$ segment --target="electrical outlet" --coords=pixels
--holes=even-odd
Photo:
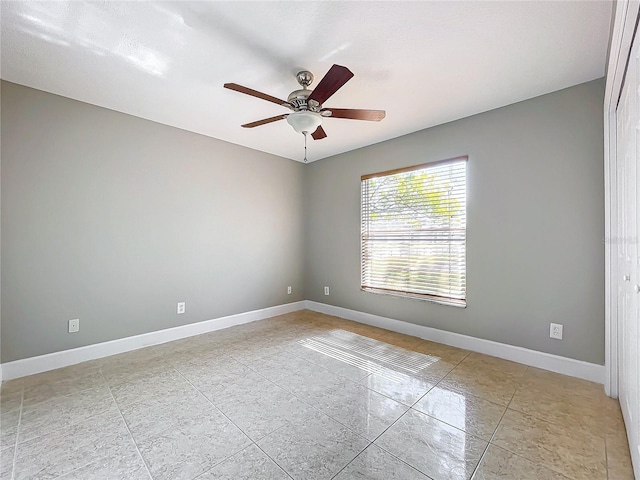
[[[79,331],[79,319],[73,319],[68,321],[68,332],[70,333],[74,333]]]
[[[329,294],[329,286],[325,286],[324,289],[324,295],[329,296],[330,292]]]
[[[293,287],[289,286],[287,288],[287,294],[291,294],[292,292],[292,288]]]
[[[184,314],[186,310],[186,303],[184,302],[179,302],[177,305],[177,314]]]
[[[563,336],[563,326],[564,325],[560,324],[551,323],[550,326],[550,338],[558,339],[562,340]]]

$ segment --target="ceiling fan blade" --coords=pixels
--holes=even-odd
[[[280,115],[264,119],[246,124],[242,125],[242,127],[247,128],[251,128],[263,125],[287,118],[287,114],[282,114],[284,115]]]
[[[321,105],[349,80],[355,75],[346,67],[334,64],[308,97],[308,100],[315,100]]]
[[[327,135],[321,125],[320,126],[319,125],[313,134],[312,133],[312,138],[315,140],[319,140],[327,137]]]
[[[275,103],[279,105],[287,106],[288,102],[258,91],[233,83],[225,83],[224,87],[232,90],[252,96],[271,102]]]
[[[337,118],[361,120],[374,121],[379,121],[383,119],[386,115],[385,111],[381,110],[352,109],[351,109],[329,108],[322,111],[330,111],[331,113],[330,117]]]

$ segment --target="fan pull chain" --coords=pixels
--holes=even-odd
[[[307,163],[307,136],[308,132],[304,131],[306,132],[303,132],[304,138],[304,163]]]

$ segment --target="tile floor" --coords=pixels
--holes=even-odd
[[[467,479],[620,480],[633,478],[619,404],[605,396],[600,385],[308,311],[303,311],[3,383],[0,395],[0,480],[52,479],[111,480],[315,479],[434,480]]]

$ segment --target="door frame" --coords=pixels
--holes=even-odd
[[[605,255],[605,391],[607,395],[617,399],[619,391],[618,366],[619,341],[617,302],[617,294],[619,279],[616,250],[617,234],[617,221],[616,200],[617,196],[616,181],[617,154],[616,133],[616,112],[623,85],[627,65],[640,11],[640,0],[618,0],[615,4],[615,8],[607,69],[604,103],[604,165],[605,199],[605,236],[604,241]]]

